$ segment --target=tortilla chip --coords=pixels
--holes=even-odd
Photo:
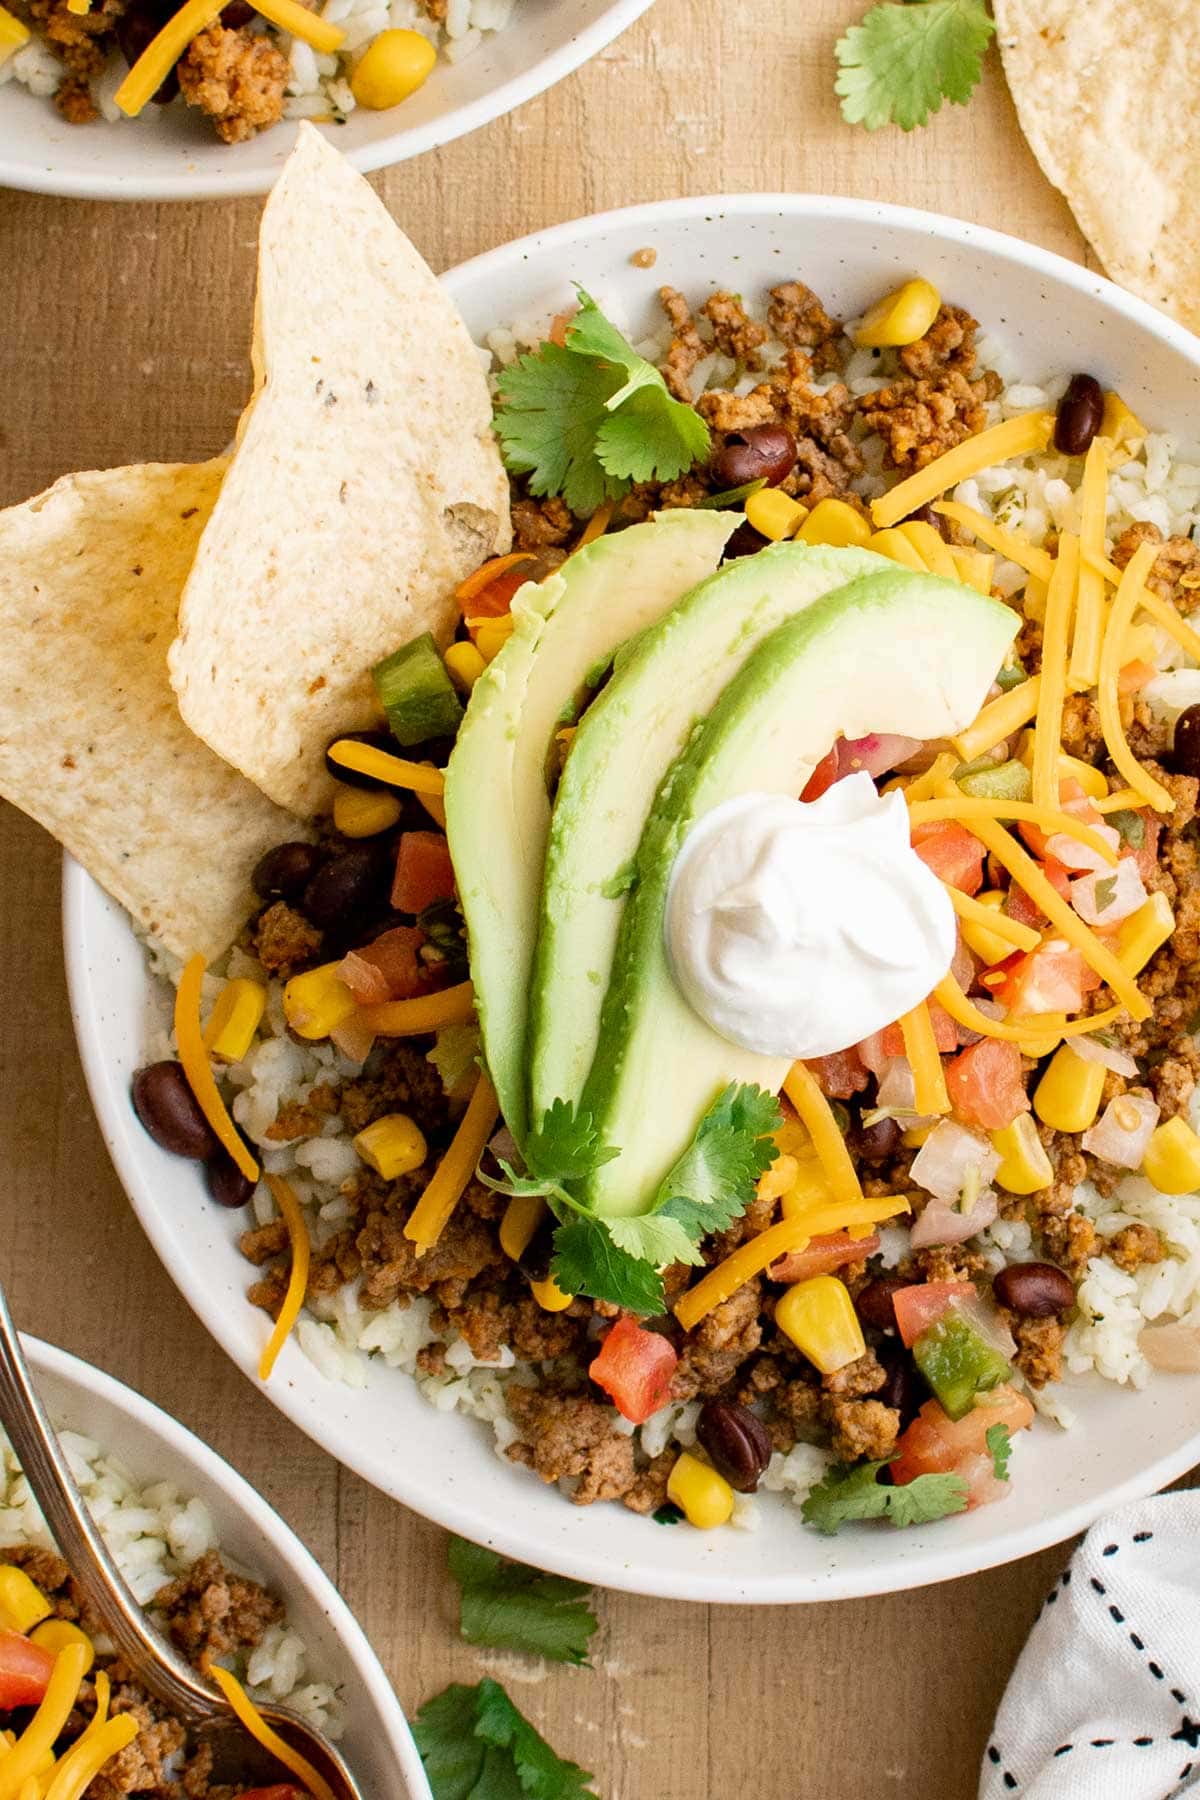
[[[1197,0],[1157,0],[1151,5],[1112,0],[995,0],[994,12],[1005,69],[1024,132],[1050,181],[1061,190],[1109,275],[1195,330],[1200,328],[1200,230],[1195,209],[1195,188],[1200,169],[1200,111],[1196,103],[1196,71],[1200,63],[1200,5]]]
[[[226,465],[221,459],[204,465],[148,466],[67,475],[47,492],[0,515],[0,781],[0,793],[44,825],[135,918],[178,956],[200,951],[211,959],[229,947],[252,907],[248,876],[262,851],[297,834],[297,823],[203,745],[181,722],[165,666],[179,598],[202,529],[211,513]]]
[[[426,630],[444,645],[457,619],[453,588],[482,561],[510,544],[507,483],[491,430],[491,404],[480,358],[457,311],[365,181],[310,126],[304,128],[265,209],[261,228],[255,366],[260,383],[241,426],[233,461],[186,587],[169,665],[183,718],[198,735],[279,803],[305,815],[328,809],[335,788],[322,759],[333,736],[380,722],[370,669],[379,659]]]

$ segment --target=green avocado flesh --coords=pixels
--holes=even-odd
[[[550,809],[548,774],[557,728],[575,712],[591,670],[605,666],[620,645],[655,622],[714,568],[741,515],[681,509],[598,540],[579,551],[545,581],[522,588],[512,602],[515,629],[475,686],[446,773],[447,833],[469,939],[471,967],[487,1065],[508,1127],[519,1144],[527,1128],[526,1020]]]
[[[577,1103],[596,1052],[601,1016],[634,859],[662,774],[682,751],[694,726],[708,714],[727,684],[765,636],[804,607],[860,575],[894,567],[868,550],[780,544],[730,564],[700,584],[621,656],[610,682],[587,710],[571,746],[555,802],[546,860],[530,1008],[529,1049],[532,1120],[537,1121],[557,1097]]]
[[[958,733],[974,718],[1020,624],[1017,615],[1002,603],[956,583],[891,566],[828,592],[769,635],[735,675],[660,784],[635,857],[635,880],[621,919],[612,972],[602,1009],[598,1050],[582,1094],[601,1138],[621,1154],[592,1173],[585,1198],[597,1212],[624,1216],[645,1211],[717,1093],[732,1081],[778,1091],[790,1064],[741,1049],[719,1036],[690,1007],[673,980],[664,940],[665,901],[677,853],[693,824],[721,803],[750,792],[798,795],[838,734],[856,738],[870,731],[933,739]],[[674,658],[663,682],[679,680]],[[798,560],[806,554],[801,546],[787,547]]]

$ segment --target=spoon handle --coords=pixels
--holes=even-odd
[[[92,1610],[101,1621],[119,1656],[133,1668],[142,1684],[167,1706],[201,1716],[220,1716],[226,1710],[222,1701],[199,1681],[169,1643],[151,1627],[81,1497],[66,1456],[35,1389],[3,1289],[0,1284],[0,1418],[53,1539]]]

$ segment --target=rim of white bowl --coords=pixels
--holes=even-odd
[[[984,1545],[945,1538],[929,1556],[819,1577],[802,1573],[748,1578],[700,1569],[674,1573],[653,1562],[649,1541],[644,1559],[615,1562],[573,1544],[563,1551],[554,1543],[532,1553],[527,1534],[500,1518],[482,1521],[477,1510],[439,1489],[423,1487],[420,1466],[384,1471],[372,1465],[369,1446],[350,1446],[345,1465],[427,1519],[515,1558],[596,1585],[660,1598],[717,1604],[787,1604],[857,1598],[915,1588],[986,1571],[1053,1546],[1083,1531],[1104,1513],[1163,1488],[1200,1462],[1200,1422],[1194,1434],[1134,1474],[1031,1525],[1002,1529]],[[979,248],[1092,296],[1162,340],[1200,369],[1200,339],[1099,274],[989,227],[891,203],[798,194],[708,195],[648,203],[580,218],[535,232],[456,266],[441,277],[450,293],[506,267],[548,253],[557,273],[565,265],[557,253],[581,240],[591,243],[613,230],[733,214],[814,220],[847,220],[909,230]],[[253,1359],[235,1349],[206,1313],[204,1284],[188,1266],[163,1251],[144,1214],[152,1217],[150,1186],[137,1154],[134,1115],[112,1090],[111,1071],[87,996],[86,940],[86,909],[98,889],[80,865],[64,855],[63,936],[70,1003],[81,1060],[96,1116],[118,1175],[169,1273],[189,1305],[248,1378],[257,1381]],[[293,1387],[257,1385],[286,1416],[333,1455]]]
[[[511,112],[585,65],[651,7],[653,0],[613,0],[601,15],[562,45],[479,97],[419,126],[405,127],[343,154],[360,173],[368,174],[445,146]],[[244,197],[268,193],[283,166],[249,168],[243,177],[236,167],[209,172],[194,166],[178,174],[133,174],[119,178],[82,168],[67,173],[0,153],[0,186],[58,197],[115,201],[162,201]],[[295,122],[287,121],[271,129],[295,133]],[[130,122],[131,146],[136,144],[136,123]]]
[[[304,1587],[316,1597],[334,1635],[347,1650],[363,1686],[383,1719],[390,1747],[409,1787],[408,1800],[431,1800],[427,1779],[403,1709],[366,1635],[329,1576],[297,1534],[242,1475],[182,1423],[127,1384],[63,1348],[22,1332],[21,1342],[34,1372],[47,1374],[112,1406],[162,1443],[166,1465],[175,1456],[194,1463],[204,1477],[227,1498],[232,1509],[247,1519],[256,1534],[282,1551]]]

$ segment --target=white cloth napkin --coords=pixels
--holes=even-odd
[[[1159,1800],[1200,1787],[1200,1492],[1182,1492],[1135,1503],[1099,1523],[1088,1534],[1047,1599],[1004,1695],[982,1766],[980,1800]]]

